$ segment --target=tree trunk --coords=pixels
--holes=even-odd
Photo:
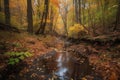
[[[67,33],[64,35],[68,36],[68,29],[66,28],[68,28],[67,24],[68,20],[67,21],[68,16],[67,18],[68,14],[68,7],[67,0],[65,0],[65,2],[63,3],[65,3],[63,7],[60,7],[60,14],[63,21],[65,33]]]
[[[81,12],[82,16],[81,23],[84,28],[84,29],[88,31],[89,34],[90,32],[90,30],[84,25],[85,23],[85,18],[86,18],[84,14],[85,13],[84,9],[85,11],[85,6],[86,0],[81,0],[81,5],[82,3],[83,7],[81,10],[82,14]]]
[[[22,26],[23,22],[23,20],[22,22],[23,18],[23,15],[21,7],[21,4],[19,0],[17,0],[17,2],[18,6],[17,6],[19,13],[19,21]]]
[[[79,0],[74,0],[74,4],[75,12],[75,23],[79,23],[79,14],[80,16],[79,9]]]
[[[118,8],[116,16],[116,20],[114,30],[113,28],[114,31],[118,29],[120,22],[120,0],[117,1],[119,1],[118,4]]]
[[[53,29],[53,21],[54,23],[55,14],[53,10],[53,6],[51,6],[50,15],[50,31],[54,30]]]
[[[2,4],[1,0],[0,1],[0,13],[2,10]]]
[[[36,33],[37,34],[44,34],[45,30],[46,23],[48,14],[49,6],[49,0],[45,0],[44,5],[44,10],[42,15],[42,19],[41,22],[40,27]]]
[[[79,6],[78,4],[78,9],[79,19],[78,17],[80,25],[81,23],[81,0],[78,0],[78,2]]]
[[[102,11],[101,15],[102,17],[101,18],[103,26],[102,25],[103,31],[104,33],[105,31],[105,26],[106,28],[105,19],[105,12],[104,14],[105,10],[104,5],[102,1],[103,0],[100,0],[101,10]]]
[[[9,4],[9,0],[4,0],[4,6],[5,18],[5,23],[9,25],[10,25],[10,13]]]
[[[31,0],[27,0],[27,14],[28,26],[28,31],[29,33],[33,33],[33,23],[32,10],[32,1]]]
[[[37,11],[38,19],[40,20],[41,15],[40,8],[40,2],[41,4],[40,0],[37,0],[38,5],[37,6]]]

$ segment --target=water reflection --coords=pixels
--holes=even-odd
[[[42,80],[47,80],[51,79],[56,80],[72,80],[70,79],[76,80],[80,79],[86,75],[91,74],[91,67],[90,67],[88,59],[79,55],[76,56],[75,53],[67,52],[66,51],[60,52],[52,51],[48,53],[47,54],[40,57],[41,58],[36,58],[33,62],[33,66],[32,64],[29,68],[29,71],[28,76],[32,76],[30,75],[34,72],[38,75],[40,76],[41,75],[44,75],[44,77],[43,76],[41,77],[45,79],[40,79]],[[31,80],[33,80],[33,78],[28,79]]]
[[[65,52],[63,53],[59,53],[59,55],[57,59],[56,58],[57,64],[58,69],[55,74],[59,77],[60,80],[67,80],[72,79],[77,80],[79,77],[79,79],[86,75],[90,74],[91,72],[91,65],[90,67],[88,59],[79,55],[79,56],[72,55],[75,53],[71,53]]]
[[[56,60],[58,64],[57,65],[58,69],[56,73],[55,74],[62,80],[64,80],[66,76],[65,77],[67,70],[68,72],[68,67],[64,64],[67,64],[68,60],[68,57],[66,60],[66,56],[65,58],[64,54],[60,54],[57,60]]]

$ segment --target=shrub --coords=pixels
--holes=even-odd
[[[78,24],[74,24],[74,26],[69,27],[68,30],[68,37],[78,38],[80,35],[81,37],[84,36],[87,32],[82,25]],[[82,35],[81,36],[81,34],[82,34]]]

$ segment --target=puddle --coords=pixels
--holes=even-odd
[[[34,60],[33,65],[28,68],[30,68],[30,72],[28,73],[32,72],[31,73],[35,72],[36,74],[40,76],[40,75],[44,75],[44,78],[46,78],[42,80],[45,80],[51,79],[56,80],[69,80],[71,79],[76,80],[81,78],[85,76],[86,75],[92,74],[91,73],[91,66],[89,64],[88,60],[84,58],[82,58],[82,57],[78,59],[70,53],[66,52],[61,52],[51,51],[51,52],[45,55],[41,56],[41,57]]]

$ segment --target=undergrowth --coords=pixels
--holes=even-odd
[[[33,54],[29,52],[7,52],[4,54],[10,57],[8,60],[8,64],[10,65],[14,65],[18,63],[28,57],[31,57]]]

